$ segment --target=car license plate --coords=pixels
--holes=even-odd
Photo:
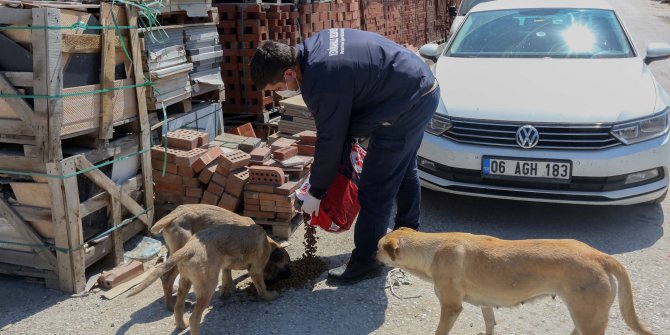
[[[513,158],[484,157],[482,161],[482,173],[484,177],[494,177],[508,179],[542,179],[561,182],[568,182],[571,178],[571,169],[572,165],[570,161],[555,161],[533,160]]]

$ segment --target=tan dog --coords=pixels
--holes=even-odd
[[[288,259],[279,245],[265,234],[264,229],[248,218],[241,217],[233,221],[222,224],[216,224],[193,235],[184,246],[168,257],[165,262],[156,266],[145,280],[131,291],[129,297],[139,293],[160,277],[167,273],[176,266],[179,270],[180,278],[174,313],[176,324],[179,329],[184,329],[190,325],[192,334],[198,335],[203,312],[209,305],[212,296],[217,286],[219,271],[223,270],[222,292],[229,292],[234,288],[230,270],[248,270],[259,296],[266,300],[271,300],[277,297],[277,292],[267,290],[264,280],[264,269],[268,263],[282,264],[288,269]],[[196,295],[196,303],[188,323],[183,316],[186,297],[190,289],[192,284]],[[214,215],[211,213],[202,215]]]
[[[405,227],[385,235],[378,243],[378,260],[386,265],[404,269],[434,284],[436,293],[441,306],[440,320],[436,334],[440,335],[449,333],[462,309],[462,301],[481,306],[486,325],[486,335],[492,335],[495,322],[492,307],[505,306],[514,306],[538,297],[551,295],[560,297],[567,305],[575,326],[574,335],[605,335],[611,305],[616,297],[617,286],[614,277],[619,285],[618,292],[621,312],[626,323],[636,334],[653,334],[638,319],[634,307],[630,280],[624,267],[614,258],[576,240],[527,240],[507,241],[487,236],[462,233],[421,233]]]
[[[244,217],[219,207],[205,204],[194,204],[190,205],[181,205],[154,224],[150,232],[156,235],[162,232],[168,251],[168,255],[171,255],[184,246],[193,235],[198,232],[216,225],[228,224],[238,222],[253,222],[251,218]],[[290,260],[288,253],[283,248],[279,248],[274,251],[283,255],[274,255],[264,268],[264,278],[266,284],[288,277],[289,273],[287,265]],[[171,268],[161,279],[167,308],[172,311],[174,307],[175,301],[173,294],[173,286],[178,273],[177,268]],[[224,281],[231,277],[230,270],[222,269],[222,283],[221,298],[229,297],[233,289],[233,285],[225,285]],[[278,263],[271,260],[278,259]]]

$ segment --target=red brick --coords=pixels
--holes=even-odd
[[[265,206],[261,203],[260,207],[261,211],[266,212],[272,212],[276,213],[277,212],[277,208],[274,206]]]
[[[245,201],[247,199],[259,199],[259,192],[245,191],[244,194]]]
[[[144,272],[143,263],[133,259],[130,263],[116,267],[109,271],[103,271],[98,279],[98,283],[105,288],[110,289],[119,285],[129,280],[138,276]]]
[[[275,189],[275,186],[271,185],[264,185],[247,183],[245,187],[245,190],[254,192],[269,193],[273,193]]]
[[[253,205],[245,203],[244,208],[245,210],[250,211],[260,211],[260,205]]]
[[[314,156],[315,154],[315,146],[312,145],[298,144],[298,153],[299,155]]]
[[[218,196],[220,196],[224,193],[225,189],[224,187],[216,183],[210,182],[210,184],[208,186],[207,191],[214,194]]]
[[[260,199],[260,206],[263,207],[263,206],[267,207],[272,206],[273,208],[276,204],[275,201],[271,200],[266,200]]]
[[[182,182],[182,177],[178,175],[170,174],[165,174],[165,176],[162,176],[162,172],[156,171],[151,175],[153,176],[153,180],[158,183],[162,183],[181,184]]]
[[[218,204],[219,200],[219,196],[208,191],[204,191],[203,194],[203,196],[201,202],[203,204],[207,204],[215,206]]]
[[[191,167],[179,166],[178,170],[178,174],[183,177],[187,177],[190,178],[195,177],[198,175],[197,174]]]
[[[252,151],[251,150],[250,156],[251,154],[251,161],[259,162],[263,162],[270,158],[271,153],[271,149],[266,147],[262,147],[264,148],[257,148]]]
[[[287,182],[280,186],[275,188],[274,191],[275,194],[288,195],[292,194],[302,185],[302,181],[300,182]]]
[[[244,200],[245,204],[254,205],[260,205],[260,200],[258,199],[253,199],[245,198]]]
[[[282,148],[291,146],[292,144],[296,143],[296,140],[285,138],[281,138],[277,140],[271,145],[271,150],[274,152]]]
[[[218,204],[219,207],[226,209],[230,211],[235,212],[239,206],[240,202],[239,198],[235,197],[234,196],[227,193],[224,193],[221,197],[221,198]]]
[[[294,135],[297,136],[300,140],[300,144],[312,145],[316,145],[317,135],[315,131],[307,130],[306,130]]]
[[[180,151],[176,156],[176,161],[175,161],[178,166],[188,167],[190,168],[197,159],[208,151],[205,149],[200,148],[196,148],[189,151]]]
[[[152,160],[152,168],[158,171],[162,174],[163,167],[164,165],[163,160]],[[170,163],[165,164],[166,169],[166,173],[174,174],[178,174],[178,167],[176,164]]]
[[[185,194],[187,197],[202,198],[203,194],[203,189],[198,187],[186,187]]]
[[[199,178],[191,177],[192,178],[186,177],[182,177],[182,184],[186,187],[193,187],[193,188],[202,186],[202,183],[197,179]]]
[[[276,206],[275,207],[275,212],[280,213],[294,213],[295,211],[296,210],[292,207]]]
[[[222,175],[218,173],[215,173],[212,177],[210,181],[210,183],[216,183],[221,186],[224,187],[225,187],[228,181],[228,177]]]
[[[198,147],[198,136],[194,134],[178,132],[170,132],[164,137],[163,141],[167,141],[167,146],[170,148],[188,151]]]
[[[201,202],[201,198],[197,197],[192,197],[182,196],[181,199],[181,203],[184,204],[198,204]]]
[[[182,199],[180,194],[176,194],[164,192],[156,192],[155,195],[155,201],[158,203],[164,203],[181,204]]]
[[[298,153],[298,148],[294,146],[289,146],[287,147],[281,148],[273,152],[273,157],[275,160],[282,161],[289,159],[296,156]]]
[[[256,137],[253,127],[251,123],[247,123],[243,125],[233,129],[228,132],[239,136],[250,137]]]
[[[272,212],[250,211],[244,210],[243,215],[248,217],[260,219],[274,219],[276,215],[276,213]]]
[[[280,201],[288,201],[292,200],[294,196],[292,195],[287,195],[274,194],[264,193],[259,193],[259,199],[263,200]]]
[[[243,168],[239,170],[231,173],[227,180],[226,187],[225,185],[226,192],[236,197],[240,197],[243,193],[244,187],[248,180],[249,176],[248,168]]]
[[[206,167],[211,164],[217,162],[220,157],[223,153],[219,147],[215,147],[210,149],[197,160],[196,160],[192,166],[193,170],[197,172],[201,172]]]
[[[185,190],[184,186],[180,184],[162,183],[155,183],[155,187],[156,193],[164,192],[176,194],[181,195],[185,195]]]
[[[217,166],[215,165],[211,165],[202,170],[198,178],[203,184],[208,184],[210,181],[216,170]]]
[[[293,207],[295,203],[293,197],[292,197],[281,200],[275,200],[276,206],[281,207]]]
[[[237,150],[232,152],[224,154],[221,158],[218,165],[217,172],[226,175],[232,171],[246,166],[249,164],[251,157],[250,155],[240,150]]]
[[[271,185],[280,186],[284,183],[285,177],[284,172],[282,169],[275,167],[255,166],[249,168],[250,179],[249,179],[251,183],[267,185]]]
[[[152,147],[151,154],[152,159],[163,161],[165,158],[165,148],[162,146],[157,146],[159,145]],[[180,152],[181,151],[169,148],[167,150],[167,159],[168,163],[175,163],[176,161],[176,154]]]

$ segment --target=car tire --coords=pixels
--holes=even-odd
[[[654,200],[648,202],[645,204],[652,205],[660,205],[665,199],[667,195],[668,191],[666,190],[660,197]]]

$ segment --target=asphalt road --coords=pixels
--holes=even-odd
[[[456,196],[424,191],[422,206],[423,231],[459,231],[491,235],[508,239],[545,238],[572,238],[580,240],[614,256],[624,263],[631,276],[638,315],[658,334],[670,334],[670,222],[668,215],[670,200],[656,206],[604,207],[573,206],[504,201]],[[421,295],[411,299],[398,299],[390,294],[382,277],[349,287],[329,287],[321,279],[314,290],[284,291],[278,300],[268,303],[259,301],[240,291],[225,302],[215,299],[209,312],[204,316],[202,334],[432,334],[437,323],[439,306],[431,285],[414,278],[398,290],[402,296]],[[173,319],[162,304],[160,285],[156,284],[134,298],[120,297],[108,302],[95,293],[85,297],[71,297],[16,278],[0,277],[0,334],[175,334]],[[496,309],[497,334],[569,334],[573,326],[562,301],[547,298],[510,309]],[[642,49],[651,41],[670,41],[670,6],[651,0],[610,0],[621,12],[624,20]],[[353,245],[351,232],[336,235],[320,233],[319,255],[326,257],[333,267],[346,261]],[[482,316],[477,308],[467,305],[455,325],[454,334],[477,334],[484,330]],[[651,68],[657,79],[670,90],[670,59],[652,64]],[[631,334],[623,323],[616,302],[611,311],[608,334]],[[302,253],[302,229],[290,241],[289,251],[294,258]]]

